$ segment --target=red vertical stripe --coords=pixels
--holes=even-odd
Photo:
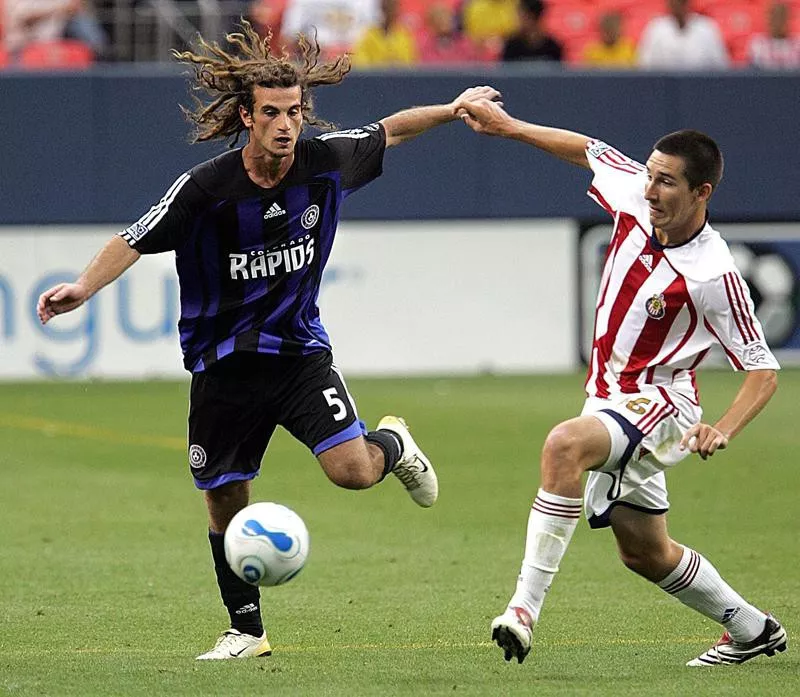
[[[650,274],[644,265],[635,261],[628,270],[612,305],[607,328],[604,336],[595,338],[595,347],[598,353],[597,395],[601,397],[608,397],[608,384],[604,375],[620,328],[632,304],[638,290]],[[618,226],[619,234],[624,233],[625,239],[636,225],[636,221],[634,217],[627,214],[620,214]],[[603,304],[599,303],[598,311]]]
[[[689,339],[696,325],[696,315],[691,304],[685,279],[678,275],[664,291],[665,305],[665,315],[660,319],[648,317],[636,342],[631,351],[630,358],[620,376],[620,387],[622,392],[631,393],[640,391],[638,380],[642,372],[660,352],[676,318],[684,306],[688,305],[690,309],[690,326],[674,350],[659,363],[667,364],[669,360]]]

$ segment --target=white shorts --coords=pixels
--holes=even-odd
[[[647,392],[615,396],[609,399],[588,398],[580,415],[594,415],[604,424],[611,438],[611,450],[608,460],[598,470],[590,471],[584,494],[585,515],[592,528],[608,527],[610,513],[614,506],[623,505],[652,514],[665,513],[669,507],[664,471],[678,463],[689,454],[688,450],[680,451],[679,445],[684,433],[701,419],[701,408],[682,397],[655,389]]]

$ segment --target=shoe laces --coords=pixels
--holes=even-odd
[[[218,639],[214,647],[215,650],[222,648],[229,648],[229,646],[234,645],[238,639],[242,637],[242,633],[235,633],[231,630],[226,630]]]
[[[407,463],[399,464],[394,471],[395,476],[403,483],[406,488],[414,488],[421,485],[420,477],[421,469],[414,466],[418,459],[415,455],[414,459]]]

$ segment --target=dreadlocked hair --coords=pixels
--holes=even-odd
[[[193,94],[194,109],[181,106],[182,111],[195,126],[192,143],[219,139],[229,139],[229,145],[234,146],[242,132],[246,130],[239,113],[240,105],[252,114],[254,103],[254,88],[258,86],[285,88],[301,86],[301,110],[305,123],[324,130],[333,130],[335,125],[319,118],[313,112],[312,88],[321,85],[334,85],[340,83],[351,68],[349,57],[345,54],[336,58],[331,62],[320,62],[321,50],[316,38],[298,34],[297,44],[299,60],[292,58],[283,47],[279,55],[273,54],[270,43],[273,34],[270,30],[263,39],[247,20],[240,19],[241,32],[227,34],[225,39],[233,50],[225,50],[216,42],[208,42],[200,36],[198,40],[198,52],[172,50],[173,57],[191,66],[194,72],[192,90],[206,93],[210,98],[205,102]]]

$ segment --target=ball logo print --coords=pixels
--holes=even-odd
[[[207,461],[207,456],[205,451],[200,445],[192,444],[189,449],[189,459],[190,467],[195,470],[203,469]]]
[[[262,586],[273,586],[285,583],[296,576],[304,567],[309,551],[309,535],[304,522],[294,511],[280,504],[269,502],[260,502],[249,505],[234,516],[225,532],[224,545],[226,560],[236,575],[247,583]]]

